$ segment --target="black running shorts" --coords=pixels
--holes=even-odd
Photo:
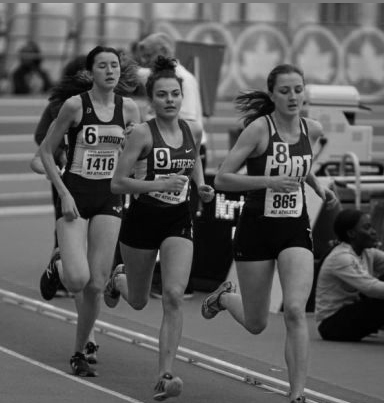
[[[123,209],[123,196],[121,195],[112,194],[110,190],[110,180],[106,181],[104,180],[100,181],[85,179],[80,177],[76,178],[79,175],[67,174],[62,179],[73,197],[80,215],[84,219],[89,219],[97,215],[109,215],[121,218]],[[62,217],[61,199],[58,198],[55,209],[56,213],[56,220]]]
[[[301,247],[313,251],[312,233],[308,216],[305,212],[301,217],[295,218],[285,218],[265,217],[259,209],[244,206],[236,228],[233,246],[234,248],[234,257],[235,261],[254,261],[273,260],[277,258],[281,251],[288,248],[295,247]]]
[[[173,237],[179,237],[191,240],[193,239],[192,224],[192,219],[188,203],[170,207],[159,207],[137,201],[132,198],[131,203],[124,214],[120,231],[119,239],[123,244],[140,249],[159,249],[161,244],[166,238]]]

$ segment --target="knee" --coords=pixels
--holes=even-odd
[[[246,319],[245,324],[245,326],[246,330],[250,332],[252,334],[257,335],[261,333],[266,329],[267,325],[267,320],[247,321]]]
[[[298,304],[292,304],[290,305],[284,306],[284,316],[287,326],[294,326],[298,325],[304,321],[306,320],[305,307],[301,306]]]
[[[102,293],[105,287],[105,280],[104,282],[101,278],[100,280],[94,279],[89,279],[91,280],[87,283],[86,288],[87,292],[92,294],[97,295]]]
[[[89,281],[89,275],[81,274],[80,273],[73,275],[64,278],[64,284],[68,291],[74,293],[82,292],[87,285]]]
[[[168,288],[163,288],[162,292],[162,296],[163,306],[165,310],[176,310],[180,309],[181,306],[183,301],[183,295],[184,293],[182,289],[176,288],[166,289]]]

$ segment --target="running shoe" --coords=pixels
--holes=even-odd
[[[234,293],[236,290],[236,286],[230,281],[225,281],[212,293],[206,297],[203,301],[201,309],[202,316],[206,319],[211,319],[217,315],[221,311],[226,309],[220,304],[220,300],[221,296],[225,293]]]
[[[91,367],[90,367],[84,354],[79,352],[77,352],[71,357],[70,361],[70,365],[72,369],[74,375],[82,377],[95,377],[98,375],[96,371]]]
[[[165,373],[159,380],[155,387],[155,393],[152,398],[157,401],[163,401],[171,397],[175,397],[179,395],[182,391],[183,385],[183,381],[178,377],[173,377],[170,373]]]
[[[115,277],[121,274],[125,274],[125,271],[124,264],[118,264],[112,271],[109,279],[105,287],[104,292],[104,299],[105,303],[108,307],[113,308],[118,304],[120,296],[120,292],[115,288]]]
[[[40,282],[40,292],[42,296],[45,300],[51,300],[55,295],[57,291],[62,285],[56,263],[60,258],[60,253],[57,248],[51,259],[47,267],[44,271],[41,277]]]
[[[96,364],[97,362],[97,354],[96,354],[99,348],[99,345],[97,345],[93,342],[90,341],[86,344],[85,349],[85,355],[86,359],[89,364]]]
[[[306,401],[306,397],[303,395],[299,397],[290,401],[290,403],[305,403]]]

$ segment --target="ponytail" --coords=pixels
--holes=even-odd
[[[235,98],[236,109],[243,114],[244,123],[244,127],[247,127],[248,125],[259,117],[271,114],[275,110],[275,106],[269,95],[265,92],[261,91],[251,91],[249,92],[244,92],[240,95]]]

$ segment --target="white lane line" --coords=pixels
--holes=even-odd
[[[31,143],[29,142],[34,142],[34,135],[32,134],[2,134],[0,137],[0,143],[7,143],[12,142],[12,143],[16,142],[17,143],[22,142],[26,142]]]
[[[38,123],[40,116],[37,116],[34,115],[30,116],[0,116],[0,124],[4,124],[23,123],[32,123],[30,124]]]
[[[90,388],[100,391],[104,393],[118,398],[124,401],[132,403],[144,403],[144,402],[106,388],[85,380],[82,378],[74,376],[50,366],[25,356],[1,346],[0,347],[0,351],[13,357],[28,363],[55,374],[66,378],[72,381],[77,382]]]
[[[0,154],[0,162],[11,162],[30,161],[34,157],[35,153],[8,153],[6,154]]]
[[[4,182],[8,181],[12,182],[17,181],[39,181],[43,180],[47,182],[49,182],[49,181],[45,175],[41,175],[31,172],[26,172],[22,173],[16,173],[0,174],[0,182]]]
[[[289,383],[274,377],[268,376],[245,367],[238,366],[217,358],[180,346],[178,352],[177,358],[182,361],[229,377],[279,394],[286,395],[289,389]],[[48,316],[68,322],[72,324],[76,324],[77,313],[63,309],[50,304],[32,299],[0,288],[0,296],[4,301],[39,313]],[[158,339],[144,334],[135,332],[97,319],[95,326],[95,330],[105,335],[142,347],[152,350],[158,351]],[[350,402],[306,388],[307,403],[350,403]]]
[[[4,207],[0,207],[0,218],[5,217],[16,216],[16,217],[28,215],[43,215],[50,214],[54,213],[54,207],[51,205],[41,205],[37,206],[24,206]]]

